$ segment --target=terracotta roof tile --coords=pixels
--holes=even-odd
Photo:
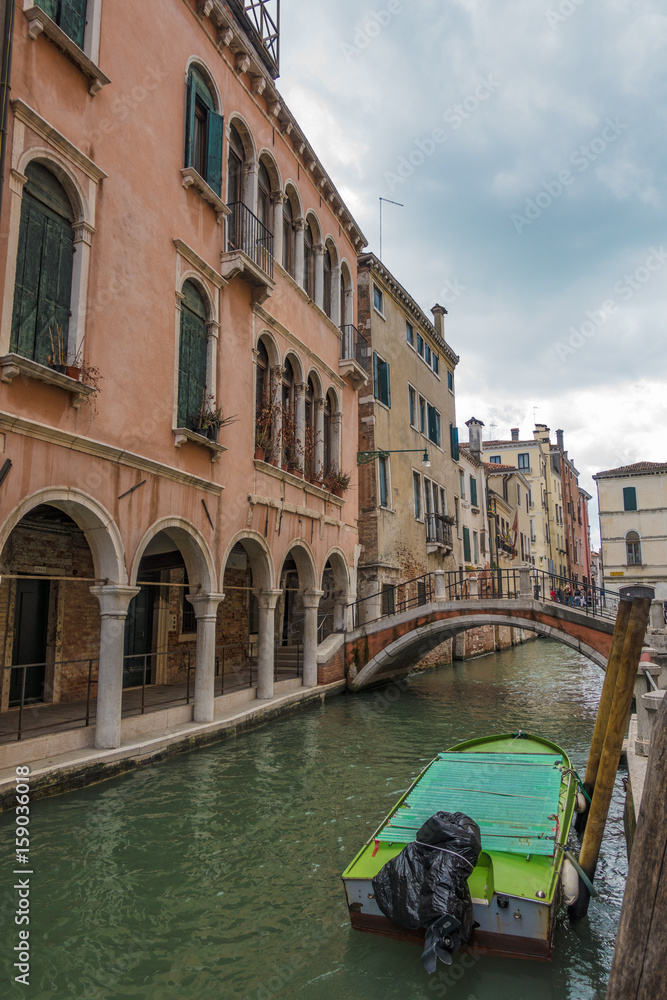
[[[610,470],[600,472],[594,475],[593,479],[612,477],[618,475],[629,475],[634,474],[667,472],[667,463],[641,461],[636,463]]]

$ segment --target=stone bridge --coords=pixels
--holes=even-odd
[[[605,669],[611,645],[615,614],[608,609],[602,614],[592,614],[590,609],[533,599],[533,590],[527,576],[520,593],[511,597],[465,597],[450,601],[443,587],[440,594],[437,579],[433,600],[361,626],[346,635],[346,672],[350,689],[355,690],[408,673],[416,662],[446,640],[463,631],[485,625],[505,626],[525,629],[558,641],[576,650]]]

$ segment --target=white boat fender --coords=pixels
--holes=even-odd
[[[565,904],[570,907],[575,903],[578,898],[580,885],[579,876],[572,862],[567,858],[565,858],[562,866],[561,875]]]
[[[586,811],[587,805],[586,799],[582,791],[578,789],[576,797],[575,812],[580,814]]]

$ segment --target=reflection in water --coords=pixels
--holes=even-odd
[[[592,1000],[604,997],[626,872],[620,781],[598,871],[601,899],[592,905],[589,919],[573,927],[561,913],[556,932],[555,959],[550,965],[469,955],[430,978],[423,973],[417,947],[350,930],[339,873],[425,763],[454,742],[494,732],[530,730],[562,743],[580,769],[584,767],[602,680],[600,669],[561,645],[542,641],[421,676],[399,689],[341,697],[211,747],[185,754],[81,791],[34,803],[31,812],[33,875],[31,900],[32,996],[105,1000],[112,998],[152,1000],[294,1000],[421,1000],[432,997],[472,1000]],[[6,885],[10,885],[13,831],[7,814],[0,827]],[[0,951],[0,972],[9,981],[12,961],[7,945]],[[4,925],[2,937],[6,943],[16,935]]]

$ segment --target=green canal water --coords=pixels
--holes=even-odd
[[[340,697],[219,744],[182,755],[83,790],[31,805],[30,987],[13,982],[12,951],[19,930],[13,924],[13,813],[0,818],[0,854],[3,870],[0,964],[3,997],[151,1000],[421,1000],[440,996],[459,1000],[591,1000],[604,997],[626,872],[620,774],[597,879],[601,898],[592,904],[588,919],[574,926],[560,913],[552,963],[457,956],[454,966],[428,977],[421,967],[419,947],[350,930],[339,874],[423,765],[453,742],[484,734],[522,729],[547,736],[566,747],[579,767],[584,767],[602,680],[600,669],[561,645],[544,640],[417,677],[407,687]]]

